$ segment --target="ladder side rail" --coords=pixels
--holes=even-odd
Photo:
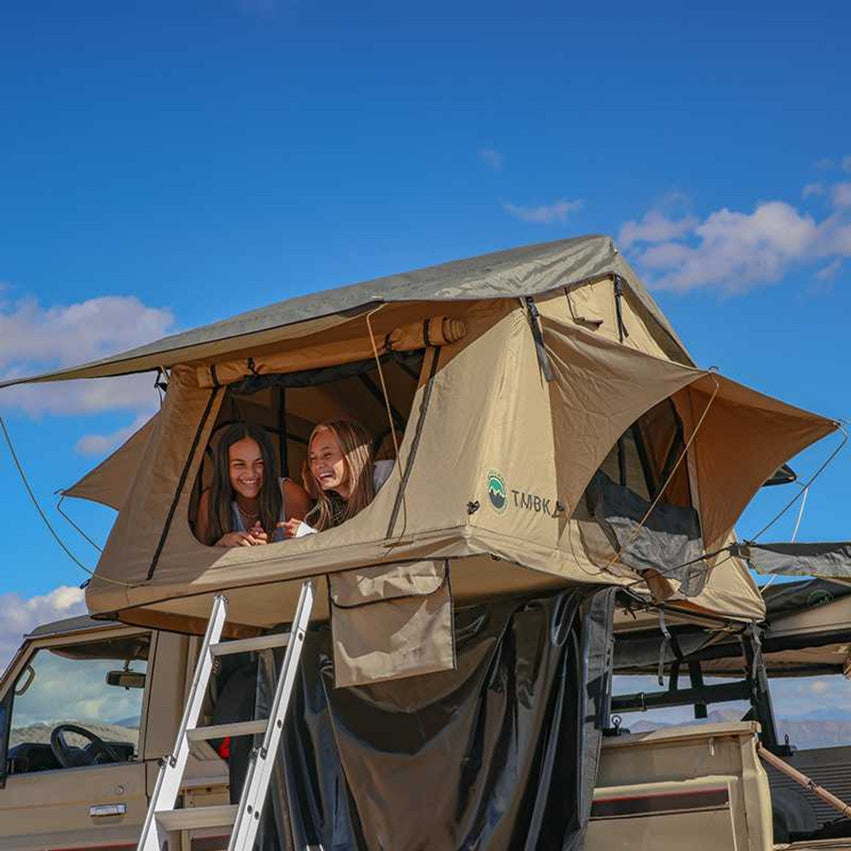
[[[295,679],[314,600],[314,585],[309,579],[303,583],[278,682],[275,695],[262,745],[254,750],[245,780],[228,851],[251,851],[258,831],[278,748],[280,744],[285,719],[294,686]]]
[[[167,831],[157,823],[156,813],[174,809],[189,754],[190,744],[187,731],[196,725],[212,672],[214,660],[209,647],[219,640],[227,617],[227,598],[223,595],[217,595],[215,600],[195,670],[191,689],[185,707],[172,753],[163,758],[136,851],[160,851],[167,837]]]

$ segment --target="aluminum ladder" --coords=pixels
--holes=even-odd
[[[251,851],[258,830],[299,662],[314,598],[313,582],[305,581],[302,585],[291,633],[220,642],[227,615],[227,598],[223,595],[216,596],[173,752],[163,760],[136,851],[162,851],[171,833],[204,828],[226,827],[232,829],[227,851]],[[211,726],[197,726],[198,720],[216,658],[228,654],[282,647],[286,649],[269,718],[265,720],[240,722]],[[254,749],[245,780],[239,804],[177,809],[176,804],[192,742],[196,741],[264,733],[262,745]]]

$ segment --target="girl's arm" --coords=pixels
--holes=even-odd
[[[210,495],[209,490],[203,491],[199,500],[195,532],[196,537],[203,543],[209,546],[231,547],[242,546],[252,546],[266,543],[266,537],[265,532],[258,536],[253,529],[251,532],[230,532],[225,534],[217,541],[210,541],[210,521],[209,510]]]

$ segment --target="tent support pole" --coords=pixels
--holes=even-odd
[[[650,709],[698,704],[704,706],[708,703],[719,703],[736,700],[747,700],[749,693],[749,684],[747,679],[716,685],[706,685],[694,688],[648,692],[612,696],[611,712],[624,712],[645,711]]]
[[[775,719],[768,686],[768,681],[761,644],[761,637],[759,629],[755,624],[751,624],[749,633],[742,641],[745,656],[747,663],[748,677],[751,688],[750,700],[756,717],[762,727],[761,740],[764,747],[773,751],[778,748],[778,739]]]
[[[688,667],[690,683],[693,689],[705,689],[701,665],[699,661],[697,662],[689,661]],[[708,716],[707,707],[705,702],[696,702],[694,706],[694,717],[697,719],[706,719]]]
[[[287,443],[288,439],[286,421],[286,408],[285,389],[279,386],[276,390],[277,411],[279,442],[279,453],[281,472],[281,476],[285,478],[289,477],[289,472],[287,448]]]

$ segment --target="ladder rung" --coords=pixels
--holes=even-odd
[[[237,811],[237,805],[219,805],[157,812],[156,819],[163,828],[169,831],[176,831],[206,828],[233,826]]]
[[[245,639],[232,640],[209,645],[212,656],[220,656],[244,652],[248,652],[286,646],[289,640],[289,633],[277,633]]]
[[[268,720],[253,720],[252,721],[238,722],[200,727],[187,730],[187,736],[191,741],[208,740],[212,739],[248,735],[266,732]]]

